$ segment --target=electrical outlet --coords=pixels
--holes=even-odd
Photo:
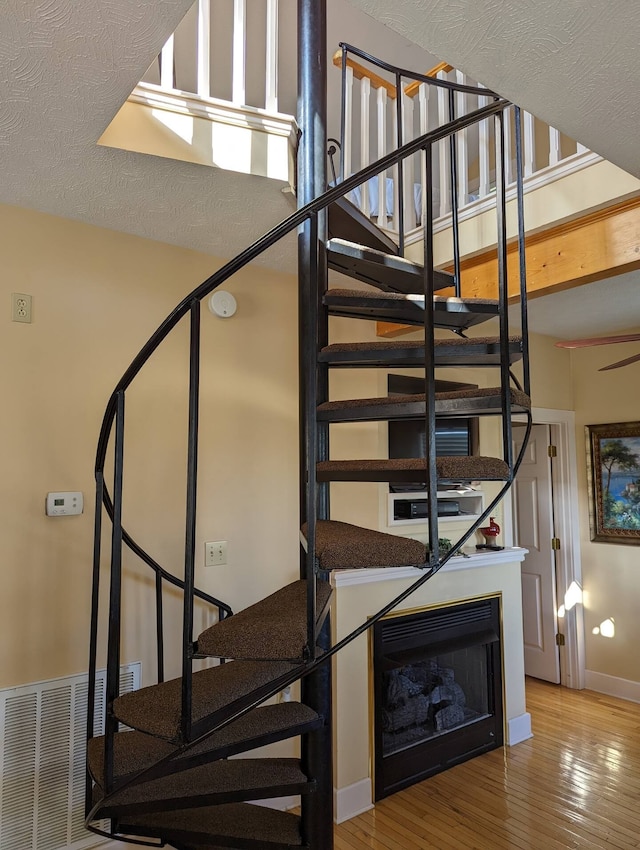
[[[31,323],[32,301],[32,296],[21,293],[12,293],[11,297],[12,311],[12,321],[26,323]]]
[[[227,541],[217,541],[213,542],[205,542],[205,566],[209,567],[210,566],[225,565],[227,562]]]

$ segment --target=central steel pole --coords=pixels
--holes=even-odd
[[[321,633],[315,638],[315,519],[329,516],[328,485],[317,485],[315,470],[317,461],[328,458],[328,425],[317,428],[316,405],[327,398],[327,369],[318,367],[318,350],[327,344],[328,326],[326,311],[322,303],[327,284],[325,245],[327,237],[327,219],[324,211],[302,226],[298,236],[299,294],[300,432],[300,518],[308,523],[308,552],[301,560],[301,573],[308,583],[308,643],[311,654],[315,657],[317,645],[325,650],[331,646],[330,617],[325,620]],[[300,207],[322,194],[327,188],[326,96],[327,64],[326,0],[298,0],[298,123],[301,131],[297,168],[297,202]],[[302,681],[302,701],[324,718],[324,726],[302,738],[302,765],[308,777],[316,781],[316,792],[302,798],[302,841],[314,850],[333,850],[333,799],[331,662],[321,665]]]

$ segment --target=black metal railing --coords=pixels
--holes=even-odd
[[[388,63],[348,43],[342,42],[338,45],[342,52],[342,63],[340,137],[339,146],[341,151],[345,149],[345,140],[347,132],[347,72],[349,55],[354,56],[380,71],[384,71],[394,82],[389,84],[395,87],[395,102],[396,118],[395,123],[396,149],[400,149],[404,142],[404,86],[408,83],[422,83],[434,89],[441,89],[447,92],[448,123],[454,122],[456,117],[455,94],[470,94],[499,101],[503,100],[498,94],[484,87],[459,83],[411,71]],[[449,166],[452,239],[456,281],[460,280],[460,246],[458,207],[458,153],[454,133],[449,138]],[[404,177],[404,158],[397,162],[398,234],[398,247],[400,255],[404,254],[405,238],[405,211],[403,195]],[[343,159],[341,157],[340,180],[343,181],[346,177]],[[460,296],[459,286],[457,282],[456,297]]]
[[[504,454],[510,467],[509,479],[472,527],[449,552],[440,556],[438,549],[437,518],[430,520],[431,553],[418,579],[372,617],[317,658],[315,654],[315,605],[309,605],[310,655],[306,663],[237,702],[233,714],[222,714],[213,726],[191,725],[191,715],[194,597],[216,606],[220,619],[232,613],[229,606],[194,587],[194,571],[198,426],[200,301],[285,236],[307,222],[316,234],[318,217],[335,202],[372,177],[418,153],[423,153],[427,174],[432,175],[432,147],[477,122],[493,117],[498,123],[509,104],[495,95],[491,103],[409,142],[341,182],[288,217],[195,288],[174,309],[144,345],[118,383],[108,403],[101,428],[96,458],[96,506],[90,663],[90,683],[95,679],[98,627],[98,601],[101,560],[102,515],[104,510],[112,523],[110,563],[110,601],[108,635],[107,728],[105,739],[105,800],[114,791],[113,762],[113,737],[118,726],[111,707],[118,694],[122,584],[122,549],[126,546],[153,570],[155,576],[156,630],[159,660],[162,656],[162,589],[164,581],[183,590],[181,748],[187,749],[280,691],[284,687],[311,672],[388,613],[435,574],[488,517],[506,493],[522,459],[522,451],[515,461],[511,458],[507,303],[508,297],[505,252],[506,241],[504,161],[497,191],[499,272],[498,289],[501,310],[500,335],[503,364],[501,371],[503,410]],[[122,480],[124,463],[125,403],[127,390],[151,356],[183,318],[190,316],[189,429],[184,581],[170,574],[152,559],[124,529],[122,514]],[[305,415],[308,419],[305,466],[308,514],[306,573],[309,600],[315,601],[315,584],[318,571],[315,554],[318,433],[313,399],[310,394]],[[433,228],[432,204],[428,198],[422,219],[425,249],[424,280],[427,375],[431,374],[434,361],[432,300],[434,287]],[[427,443],[428,501],[434,505],[437,487],[434,440]],[[113,500],[105,483],[105,463],[112,434],[114,438]],[[434,434],[435,410],[432,385],[427,381],[426,434]],[[324,262],[324,244],[316,237],[311,262],[316,279]],[[314,293],[310,293],[315,324],[326,323],[326,314]],[[522,260],[519,292],[522,304],[527,302]],[[119,789],[148,775],[153,768],[118,784]],[[90,694],[89,730],[92,737],[94,692]],[[529,393],[529,373],[526,365],[523,380],[524,391]],[[519,225],[522,230],[520,172],[518,201]],[[97,808],[88,802],[88,821]],[[163,663],[158,663],[159,681],[164,676]],[[523,233],[519,233],[519,250],[524,250]]]

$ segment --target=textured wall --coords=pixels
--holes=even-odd
[[[613,5],[593,0],[416,0],[349,0],[352,4],[424,48],[469,74],[633,174],[640,175],[640,161],[637,155],[637,136],[638,120],[637,93],[640,86],[640,65],[638,61],[638,43],[640,36],[640,5],[634,0],[617,0]]]

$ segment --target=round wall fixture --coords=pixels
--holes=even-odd
[[[236,313],[237,307],[237,303],[235,297],[229,292],[220,290],[213,293],[210,297],[208,302],[210,311],[221,318],[227,318],[231,317]]]

